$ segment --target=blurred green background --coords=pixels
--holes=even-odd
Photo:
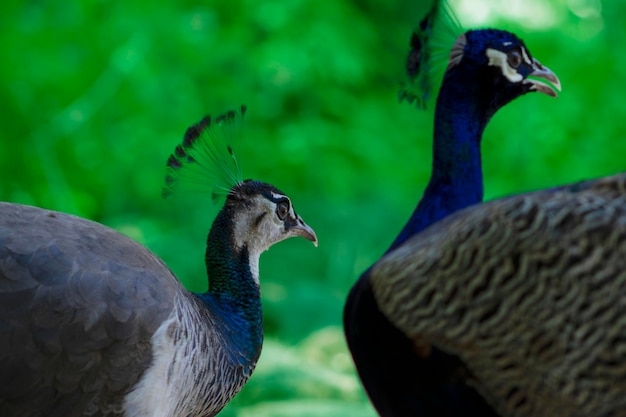
[[[226,416],[374,416],[357,379],[342,336],[341,315],[345,297],[359,274],[380,256],[413,210],[429,177],[433,105],[426,112],[397,102],[397,86],[404,78],[404,63],[411,31],[420,16],[419,2],[362,0],[80,1],[4,1],[0,12],[0,113],[0,199],[36,205],[77,214],[112,226],[145,244],[167,262],[188,288],[201,291],[207,286],[202,262],[205,238],[217,208],[209,198],[180,194],[163,201],[160,196],[165,161],[188,127],[207,113],[216,114],[244,103],[249,107],[243,146],[244,175],[275,184],[290,195],[298,212],[318,233],[320,248],[296,238],[280,244],[261,257],[261,275],[266,334],[263,354],[251,381],[222,414]],[[539,60],[559,75],[564,89],[558,100],[538,94],[526,95],[495,115],[484,136],[483,153],[486,198],[491,198],[626,170],[626,108],[622,86],[626,79],[626,3],[616,0],[460,0],[451,2],[466,27],[494,26],[515,31]]]

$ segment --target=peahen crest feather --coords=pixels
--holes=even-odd
[[[410,50],[407,58],[406,69],[409,80],[401,83],[398,96],[400,101],[404,100],[421,108],[425,108],[433,90],[439,82],[442,73],[449,61],[451,49],[456,39],[463,31],[461,24],[453,12],[447,0],[432,0],[432,4],[428,12],[413,32],[410,42]]]
[[[167,162],[165,181],[162,191],[163,197],[170,197],[183,182],[204,189],[208,188],[212,189],[212,196],[215,201],[220,197],[227,195],[234,186],[243,182],[241,166],[237,156],[239,143],[243,132],[243,120],[246,110],[244,105],[237,111],[232,110],[213,118],[207,116],[197,123],[187,129],[181,144],[177,145]]]

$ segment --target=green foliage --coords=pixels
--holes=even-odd
[[[279,244],[261,258],[261,276],[267,338],[260,363],[249,384],[223,412],[224,416],[374,416],[354,372],[342,335],[341,314],[347,292],[360,273],[379,257],[409,216],[427,181],[431,163],[432,107],[426,113],[397,102],[397,86],[405,79],[404,68],[410,34],[420,16],[419,7],[408,2],[283,0],[161,1],[66,1],[4,2],[0,13],[1,81],[0,198],[74,213],[116,228],[145,244],[167,262],[188,288],[200,291],[207,286],[202,262],[206,235],[217,209],[209,196],[178,194],[166,201],[160,198],[167,158],[188,127],[208,113],[217,114],[246,103],[246,134],[242,143],[244,176],[270,182],[290,195],[298,212],[318,233],[320,247],[295,239]],[[486,196],[490,198],[626,170],[626,111],[621,90],[626,78],[624,4],[597,0],[519,1],[519,8],[484,6],[498,1],[451,1],[462,22],[508,28],[522,36],[532,53],[560,76],[564,91],[557,100],[535,94],[519,99],[497,114],[486,131],[483,147]]]

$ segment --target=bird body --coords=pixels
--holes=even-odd
[[[48,410],[49,415],[72,415],[70,410],[98,408],[103,404],[115,404],[119,407],[123,399],[120,393],[129,390],[137,381],[152,359],[151,337],[173,311],[172,301],[182,288],[169,269],[158,258],[124,235],[96,223],[70,215],[17,204],[0,203],[0,368],[3,376],[0,380],[0,411],[7,416],[37,416],[23,407],[27,402],[36,410]],[[102,387],[103,373],[110,382]],[[130,356],[124,346],[134,346]]]
[[[458,211],[413,237],[381,259],[370,271],[370,280],[378,305],[390,321],[427,354],[430,344],[459,357],[473,376],[468,380],[501,415],[515,417],[569,416],[604,417],[625,415],[626,405],[626,255],[626,173],[615,176],[488,202]]]
[[[263,339],[258,263],[261,253],[277,242],[295,236],[302,236],[317,244],[315,233],[295,212],[288,197],[272,185],[247,179],[233,185],[209,232],[205,259],[209,283],[207,293],[195,294],[186,290],[162,261],[139,243],[103,225],[63,213],[11,203],[0,203],[0,415],[7,417],[149,416],[168,417],[190,416],[205,417],[215,416],[243,386],[255,368]],[[192,140],[207,127],[203,120],[202,128],[192,127],[187,136],[187,149],[177,149],[176,170],[185,164],[202,162],[190,156]]]
[[[491,29],[466,31],[459,36],[449,52],[449,61],[437,99],[435,112],[432,173],[424,194],[408,221],[387,251],[392,253],[410,238],[448,215],[482,201],[483,193],[480,147],[483,132],[490,119],[500,108],[521,95],[535,90],[556,97],[556,92],[537,78],[551,82],[557,90],[561,88],[557,77],[534,59],[522,41],[512,33]],[[450,352],[431,347],[427,356],[417,354],[414,342],[381,311],[372,291],[371,273],[376,264],[363,273],[351,290],[344,309],[344,324],[346,339],[365,390],[380,416],[465,416],[497,416],[496,412],[467,382],[467,371],[460,358]],[[417,73],[411,69],[419,62],[419,72],[428,69],[419,57],[432,55],[421,52],[429,45],[414,33],[409,61],[409,73],[413,78]],[[433,18],[430,14],[419,28],[420,36],[431,33],[428,20]]]

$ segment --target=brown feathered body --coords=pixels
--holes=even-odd
[[[419,354],[428,355],[432,345],[459,356],[472,374],[467,377],[477,389],[504,417],[626,417],[626,173],[611,177],[497,200],[465,209],[432,226],[380,260],[370,274],[378,305],[387,317],[413,341]]]

